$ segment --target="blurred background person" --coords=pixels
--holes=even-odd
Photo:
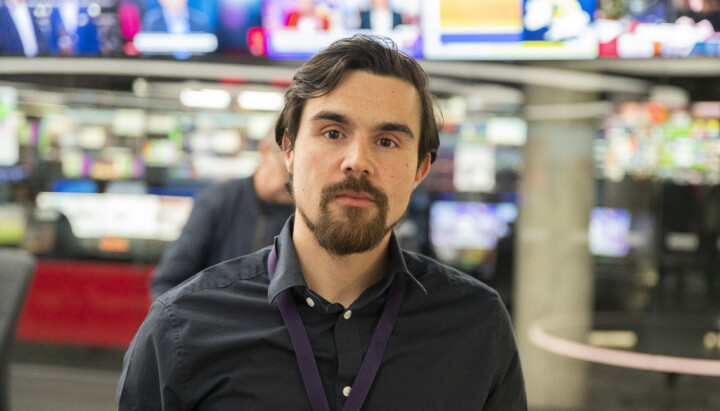
[[[714,32],[720,31],[720,3],[716,0],[673,0],[674,10],[677,18],[679,22],[699,23],[706,21],[711,24]]]
[[[100,6],[95,2],[87,6],[81,5],[78,0],[59,0],[57,6],[53,8],[50,16],[51,32],[50,50],[52,54],[65,56],[84,55],[96,55],[100,52],[98,30],[95,20],[100,14]]]
[[[315,4],[315,0],[299,0],[297,3],[297,8],[288,12],[284,23],[285,27],[297,29],[302,32],[327,31],[333,27],[330,8],[324,3]]]
[[[390,32],[397,26],[402,24],[402,15],[391,8],[387,0],[371,0],[369,9],[360,11],[361,29],[371,29],[375,32],[380,33],[386,33]]]
[[[196,32],[213,32],[209,17],[201,11],[188,6],[188,0],[158,0],[159,7],[154,8],[150,10],[144,15],[142,23],[143,31],[154,32],[165,32],[175,34],[182,34]]]
[[[213,26],[208,15],[202,11],[189,6],[188,0],[158,0],[159,7],[152,8],[145,13],[142,20],[142,28],[143,32],[166,33],[170,35],[181,35],[191,33],[214,33]],[[172,55],[177,59],[186,59],[191,57],[192,53],[185,51],[176,50]],[[178,47],[182,47],[182,40],[176,41]]]
[[[291,197],[286,188],[288,177],[282,153],[274,141],[274,136],[270,135],[259,143],[260,161],[257,169],[252,176],[217,184],[203,191],[198,197],[188,220],[180,236],[164,253],[151,279],[151,291],[154,299],[204,269],[223,261],[251,253],[273,243],[274,236],[278,234],[293,210]]]
[[[0,54],[5,55],[24,55],[30,57],[47,52],[45,42],[37,20],[34,15],[32,10],[24,0],[4,0],[0,5]]]

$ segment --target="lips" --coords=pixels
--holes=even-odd
[[[340,193],[335,197],[343,197],[361,200],[365,200],[374,201],[374,199],[370,194],[362,192],[346,191],[341,193]]]
[[[340,203],[348,206],[361,207],[369,205],[375,202],[374,198],[370,194],[362,192],[348,191],[344,191],[335,196],[335,197]]]
[[[320,203],[321,209],[327,210],[328,205],[332,202],[336,202],[342,206],[363,208],[371,206],[376,206],[382,211],[386,213],[388,206],[388,197],[383,191],[374,186],[364,177],[358,178],[349,176],[344,180],[327,186],[322,189],[322,197]]]

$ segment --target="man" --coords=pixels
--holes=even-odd
[[[362,10],[360,12],[360,29],[371,29],[376,33],[389,33],[398,26],[402,24],[402,15],[391,8],[387,0],[371,0],[368,9]]]
[[[200,271],[217,263],[251,253],[271,244],[274,236],[279,234],[285,222],[292,212],[292,199],[286,190],[287,176],[282,154],[278,148],[273,148],[274,136],[270,135],[259,143],[260,162],[257,169],[251,177],[233,180],[212,186],[199,195],[180,236],[164,253],[151,279],[152,298],[156,298]]]
[[[202,11],[188,5],[188,0],[158,0],[159,7],[148,10],[143,17],[142,24],[142,28],[144,32],[158,33],[168,33],[163,35],[165,42],[172,43],[170,49],[174,51],[173,56],[177,59],[186,59],[191,57],[192,53],[183,50],[185,40],[172,37],[178,35],[185,35],[191,33],[214,33],[214,27],[208,15]]]
[[[127,353],[118,392],[119,409],[358,410],[463,410],[468,409],[509,410],[527,409],[522,374],[509,317],[496,292],[476,280],[429,258],[402,250],[391,230],[405,212],[411,193],[427,174],[439,143],[427,76],[416,62],[377,38],[359,35],[336,42],[306,62],[297,72],[285,98],[286,105],[276,124],[276,139],[282,144],[296,210],[271,248],[212,267],[157,300]]]
[[[209,17],[201,11],[189,6],[187,0],[158,0],[159,7],[154,8],[148,11],[143,18],[143,30],[151,32],[164,32],[176,34],[182,34],[194,32],[213,32]]]
[[[34,9],[30,8],[24,0],[5,0],[0,2],[0,55],[13,55],[33,57],[46,52],[45,45],[44,36],[39,26],[38,21],[33,14]]]
[[[99,13],[99,7],[81,5],[80,0],[60,0],[50,15],[51,33],[50,50],[51,54],[65,56],[93,56],[100,54],[100,44],[97,20]]]

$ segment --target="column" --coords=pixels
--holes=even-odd
[[[520,201],[513,295],[514,321],[526,383],[530,408],[579,409],[585,408],[585,395],[587,363],[548,352],[535,346],[528,338],[528,328],[535,320],[558,314],[573,314],[582,318],[587,330],[593,305],[593,274],[587,234],[590,211],[594,203],[594,188],[592,150],[592,142],[598,132],[598,117],[608,107],[596,100],[596,94],[531,86],[526,89],[528,130],[528,138],[524,152],[525,166],[520,185]]]

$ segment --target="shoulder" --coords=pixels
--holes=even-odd
[[[232,199],[236,199],[248,190],[248,186],[247,179],[235,179],[219,183],[213,184],[200,190],[195,199],[196,202],[205,203],[216,203],[219,205],[226,204],[226,201]]]
[[[429,295],[455,301],[459,304],[465,302],[475,305],[479,303],[486,308],[490,306],[499,307],[503,306],[499,294],[493,289],[479,280],[459,270],[449,266],[429,257],[416,253],[403,250],[403,256],[409,271],[425,286]]]
[[[154,24],[163,20],[162,12],[160,7],[156,7],[146,11],[143,16],[142,21],[143,19],[143,24],[148,25]],[[146,30],[150,27],[145,27]]]
[[[210,20],[208,16],[203,12],[192,7],[188,7],[188,13],[190,21],[194,29],[199,30],[201,29],[208,30],[210,29]]]
[[[242,179],[235,179],[213,184],[201,190],[198,196],[203,197],[214,196],[212,197],[222,196],[220,197],[232,196],[245,191],[248,189],[248,181],[247,177]]]
[[[205,269],[195,275],[188,280],[159,297],[158,302],[167,307],[178,306],[184,304],[186,300],[198,299],[212,304],[214,300],[232,299],[232,297],[242,292],[242,288],[250,288],[258,290],[266,289],[269,282],[267,275],[267,259],[270,248],[268,247],[255,253],[225,261]]]

